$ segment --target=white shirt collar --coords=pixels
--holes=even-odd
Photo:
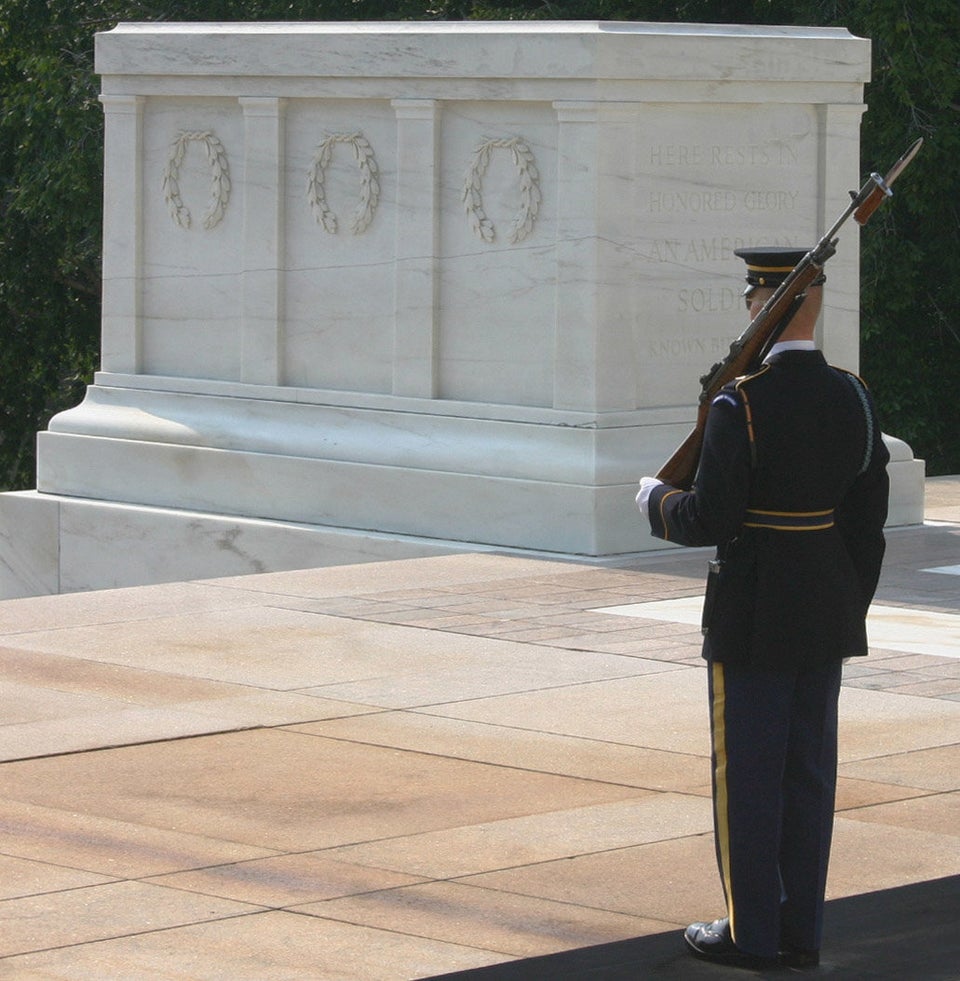
[[[774,356],[785,351],[812,351],[816,350],[815,342],[811,340],[795,340],[793,341],[779,341],[774,344],[767,355],[764,359],[765,364]]]

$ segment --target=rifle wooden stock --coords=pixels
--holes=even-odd
[[[709,404],[701,403],[698,409],[697,420],[693,429],[656,475],[658,479],[673,486],[686,490],[690,488],[700,459]]]
[[[710,405],[716,395],[727,383],[758,368],[764,356],[788,323],[802,301],[802,294],[821,272],[824,264],[835,253],[836,233],[852,213],[857,224],[865,225],[876,209],[892,195],[891,186],[916,155],[923,143],[919,138],[897,161],[884,177],[873,172],[858,192],[851,191],[852,202],[830,229],[804,257],[770,298],[742,335],[733,343],[726,358],[712,367],[700,380],[702,385],[695,427],[657,474],[658,479],[687,491],[693,484],[699,462]]]

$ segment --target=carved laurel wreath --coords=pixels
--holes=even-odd
[[[308,176],[307,191],[308,200],[316,221],[330,234],[336,234],[338,229],[337,218],[327,205],[324,188],[325,174],[335,145],[341,143],[349,145],[352,149],[360,172],[360,186],[359,201],[350,218],[350,230],[355,235],[362,234],[371,223],[379,200],[380,190],[378,168],[373,150],[369,142],[359,133],[336,133],[327,135],[318,147]]]
[[[514,244],[521,242],[530,235],[537,217],[541,200],[538,172],[532,151],[519,137],[499,139],[488,139],[477,146],[465,177],[462,199],[474,233],[485,242],[490,243],[496,238],[493,224],[484,212],[482,204],[482,179],[488,167],[493,149],[509,149],[518,172],[520,187],[520,208],[513,222],[508,238]]]
[[[170,154],[163,176],[164,197],[171,217],[178,226],[188,229],[192,221],[190,209],[185,206],[180,195],[179,180],[180,169],[189,143],[194,142],[200,143],[204,148],[211,173],[211,188],[208,206],[202,217],[203,227],[209,230],[215,227],[222,220],[230,195],[231,185],[226,151],[221,141],[209,131],[181,131],[170,147]]]

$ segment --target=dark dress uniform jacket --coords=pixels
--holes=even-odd
[[[774,667],[812,667],[830,660],[868,653],[864,619],[878,581],[884,549],[883,526],[888,505],[887,454],[872,403],[863,383],[850,373],[829,366],[820,351],[787,350],[776,355],[758,372],[727,385],[715,399],[708,415],[699,470],[692,491],[684,492],[662,484],[650,496],[649,513],[652,532],[665,540],[691,546],[718,545],[719,575],[709,577],[704,613],[704,656],[709,660]]]

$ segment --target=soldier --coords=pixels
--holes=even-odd
[[[726,916],[709,923],[693,923],[683,935],[692,953],[703,959],[752,969],[779,965],[811,967],[819,963],[825,886],[833,821],[837,758],[837,709],[843,658],[867,654],[865,617],[880,575],[888,494],[887,455],[869,392],[855,375],[829,366],[813,341],[823,293],[821,278],[816,281],[760,369],[725,386],[713,400],[707,419],[699,468],[690,492],[645,476],[636,499],[655,536],[686,546],[717,545],[704,599],[704,657],[708,663],[716,852],[727,905]],[[805,250],[768,248],[737,251],[747,264],[746,303],[752,319],[805,254]]]

